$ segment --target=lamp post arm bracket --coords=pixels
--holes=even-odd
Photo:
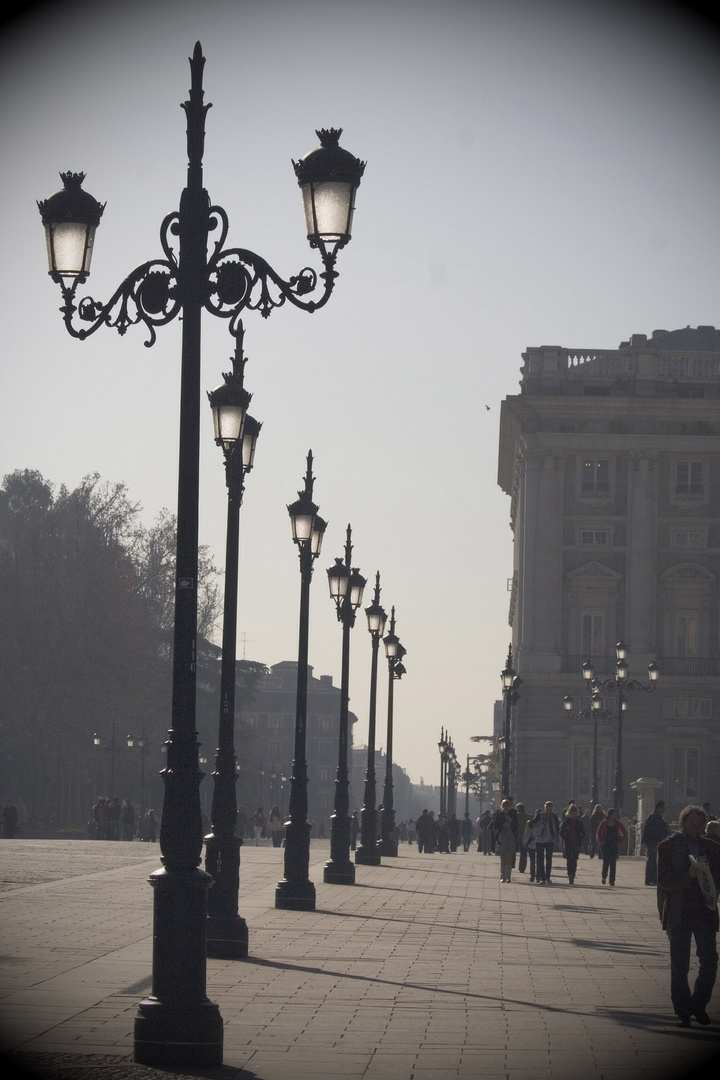
[[[244,309],[259,310],[264,318],[268,317],[273,309],[282,306],[286,300],[301,309],[312,313],[326,304],[332,292],[337,274],[334,268],[334,258],[328,257],[325,261],[325,270],[320,274],[307,266],[287,281],[281,278],[263,258],[246,249],[235,248],[220,250],[217,246],[208,264],[208,296],[205,306],[213,315],[234,320]],[[319,279],[324,280],[324,291],[316,299],[303,299],[316,289]]]
[[[156,341],[155,327],[171,322],[180,311],[181,305],[176,266],[170,260],[153,260],[138,267],[122,282],[110,299],[105,303],[86,296],[76,301],[77,286],[85,281],[85,276],[78,277],[71,287],[61,284],[63,301],[61,309],[67,331],[74,337],[84,340],[102,326],[115,327],[120,335],[124,335],[129,327],[142,322],[148,328],[150,336],[144,345],[151,347]],[[87,325],[75,325],[78,321]]]

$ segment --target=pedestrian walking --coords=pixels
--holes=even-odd
[[[418,853],[430,853],[432,850],[432,836],[434,829],[434,825],[428,809],[424,809],[422,813],[415,823]]]
[[[482,851],[483,855],[490,855],[492,852],[492,840],[491,836],[492,818],[491,811],[487,810],[478,818],[478,852]]]
[[[135,808],[129,798],[126,798],[123,804],[121,813],[122,833],[122,839],[125,841],[132,841],[135,835]]]
[[[466,812],[460,824],[460,834],[464,852],[468,852],[472,840],[473,828],[473,824],[469,812]]]
[[[590,819],[590,835],[588,847],[588,856],[593,859],[596,855],[600,858],[602,858],[597,839],[597,831],[601,823],[605,817],[605,811],[603,806],[599,803],[594,806]]]
[[[609,885],[614,887],[616,876],[616,867],[619,850],[627,835],[625,827],[617,816],[615,808],[609,808],[605,817],[601,822],[597,831],[597,840],[602,852],[602,883],[606,884],[609,875]]]
[[[416,839],[416,830],[415,821],[411,819],[408,819],[407,824],[407,840],[409,845],[415,844]]]
[[[565,855],[569,885],[574,884],[579,856],[585,832],[583,822],[579,815],[578,808],[575,804],[570,804],[567,810],[567,815],[560,826],[560,836],[563,843],[563,850]]]
[[[537,842],[542,839],[545,833],[545,824],[542,818],[542,811],[539,807],[532,818],[528,822],[523,837],[523,844],[527,851],[530,867],[530,883],[545,884],[544,878],[537,877]],[[542,873],[545,869],[541,868]]]
[[[436,826],[436,850],[440,853],[448,853],[449,849],[449,839],[447,818],[442,812],[438,816]]]
[[[277,848],[281,847],[284,829],[284,823],[282,815],[278,806],[274,804],[270,812],[268,820],[268,830],[270,831],[273,847]]]
[[[553,855],[555,844],[559,836],[559,820],[557,814],[555,814],[552,802],[548,801],[544,804],[542,818],[545,828],[542,839],[536,839],[536,877],[548,884],[553,884],[551,879]]]
[[[524,836],[528,823],[531,819],[531,815],[525,811],[524,803],[517,803],[516,808],[518,827],[517,833],[519,846],[518,872],[525,873],[527,867],[528,857],[528,850],[524,843]]]
[[[153,809],[152,808],[147,811],[143,827],[143,840],[147,842],[155,842],[157,835],[157,823]]]
[[[581,848],[581,854],[590,855],[592,836],[591,812],[589,807],[586,806],[583,811],[579,810],[584,829],[584,836]]]
[[[455,813],[452,813],[447,823],[447,828],[449,844],[450,853],[456,852],[460,841],[460,823],[457,818]]]
[[[671,998],[679,1027],[690,1028],[692,1015],[704,1027],[711,1022],[706,1010],[711,997],[716,977],[718,960],[716,941],[718,926],[717,895],[720,884],[720,847],[712,840],[702,834],[708,820],[701,806],[689,805],[679,815],[680,831],[662,840],[658,846],[658,904],[663,928],[667,931],[670,948],[671,978]],[[692,937],[694,937],[699,968],[692,993],[688,981]]]
[[[120,839],[120,828],[121,806],[119,797],[116,796],[112,798],[107,807],[107,815],[106,819],[107,833],[106,839],[116,841]]]
[[[264,832],[266,824],[266,819],[262,808],[260,805],[252,817],[252,821],[254,833],[255,846],[259,846],[259,844]]]
[[[646,849],[645,886],[657,886],[658,882],[657,857],[657,845],[670,834],[670,829],[664,818],[665,802],[661,800],[656,802],[654,811],[650,813],[645,823],[641,836],[641,842]]]
[[[515,865],[517,849],[517,814],[512,805],[512,801],[509,797],[502,800],[500,808],[493,817],[492,826],[493,848],[500,857],[501,883],[511,883],[511,872]]]

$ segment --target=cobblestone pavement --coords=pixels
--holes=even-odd
[[[224,1066],[213,1069],[157,1070],[132,1063],[132,1031],[137,1005],[150,986],[152,893],[145,879],[159,864],[158,846],[122,843],[0,839],[0,1043],[15,1062],[47,1080],[158,1080],[162,1077],[206,1077],[218,1080],[532,1080],[547,1077],[563,1080],[675,1080],[709,1064],[720,1045],[720,1006],[710,1003],[711,1028],[677,1030],[670,1005],[668,948],[657,919],[654,890],[643,887],[643,862],[622,858],[615,889],[600,885],[598,861],[583,859],[572,888],[557,868],[556,885],[537,888],[515,872],[512,885],[500,884],[497,859],[474,853],[422,856],[406,845],[380,867],[358,867],[356,887],[322,884],[322,867],[329,854],[328,841],[313,841],[311,874],[319,894],[315,913],[275,910],[274,887],[282,872],[282,851],[268,846],[243,846],[240,909],[250,927],[250,958],[240,961],[208,960],[208,995],[218,1004],[225,1023]]]

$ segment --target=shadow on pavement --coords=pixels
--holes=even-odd
[[[199,1080],[258,1080],[256,1072],[223,1065],[207,1068],[188,1066],[173,1068],[162,1068],[145,1066],[137,1063],[127,1056],[90,1054],[19,1052],[13,1056],[0,1058],[4,1076],[11,1080],[171,1080]]]

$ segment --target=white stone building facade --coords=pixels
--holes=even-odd
[[[720,801],[720,611],[718,602],[720,537],[720,332],[711,326],[634,336],[614,350],[531,347],[523,355],[521,393],[502,402],[498,483],[511,499],[514,558],[510,611],[515,668],[524,682],[514,711],[511,746],[511,792],[531,810],[548,798],[561,805],[570,797],[589,803],[592,772],[593,724],[574,715],[590,704],[580,667],[590,657],[601,680],[613,674],[617,640],[627,642],[631,677],[647,684],[647,664],[656,660],[661,672],[655,693],[629,693],[622,742],[626,809],[632,817],[636,805],[629,785],[640,776],[656,776],[672,817],[687,802]],[[598,728],[599,798],[607,808],[614,785],[617,745],[616,722],[610,718]],[[617,694],[607,693],[603,702],[606,711],[617,714]],[[575,700],[573,715],[563,709],[566,693]]]

